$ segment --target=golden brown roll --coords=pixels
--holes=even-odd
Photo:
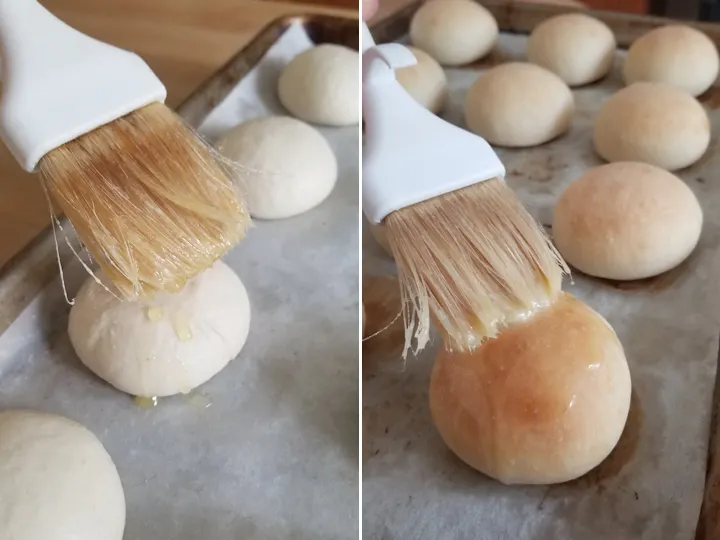
[[[622,346],[610,325],[597,313],[570,295],[563,294],[554,304],[527,320],[514,325],[470,353],[440,352],[434,365],[430,385],[430,408],[433,419],[443,439],[456,455],[472,467],[507,484],[549,484],[567,481],[581,476],[602,462],[617,444],[628,416],[631,392],[630,374]]]
[[[617,92],[604,102],[595,118],[593,139],[596,152],[608,162],[627,161],[641,161],[672,171],[685,168],[699,160],[708,148],[711,137],[709,118],[702,105],[686,92],[664,84],[643,82],[633,84]]]
[[[700,238],[703,221],[703,213],[698,201],[691,189],[679,178],[661,168],[639,162],[618,162],[592,168],[568,186],[555,205],[553,220],[553,237],[558,250],[569,264],[587,274],[608,279],[625,280],[641,279],[657,275],[676,267],[692,253]]]

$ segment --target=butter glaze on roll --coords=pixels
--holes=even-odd
[[[506,484],[550,484],[568,481],[583,475],[601,463],[616,446],[626,422],[630,406],[631,384],[629,369],[622,346],[610,325],[597,313],[568,294],[563,294],[554,304],[525,321],[515,324],[470,353],[456,353],[442,350],[435,361],[430,384],[430,408],[433,420],[445,442],[458,457],[475,469]]]

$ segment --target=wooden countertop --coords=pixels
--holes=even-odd
[[[315,5],[302,5],[297,3],[248,0],[41,0],[46,7],[69,24],[92,36],[138,53],[146,60],[167,86],[169,106],[176,106],[271,21],[285,15],[311,12],[356,17],[356,11],[343,6],[354,5],[353,0],[317,0]],[[46,200],[36,177],[23,172],[4,146],[0,144],[0,266],[4,264],[50,223]]]

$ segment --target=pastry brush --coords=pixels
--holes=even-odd
[[[553,301],[560,291],[563,274],[569,269],[538,223],[534,220],[504,181],[505,169],[499,158],[485,140],[436,116],[415,101],[395,79],[394,70],[414,64],[416,60],[407,48],[397,43],[375,45],[368,29],[363,25],[363,112],[365,123],[365,146],[363,150],[363,212],[371,223],[384,225],[399,274],[406,331],[405,354],[415,339],[415,350],[421,349],[428,343],[431,317],[439,326],[448,348],[467,351],[496,334],[507,323],[530,314]]]
[[[250,219],[226,171],[207,146],[164,103],[167,90],[139,56],[95,40],[69,27],[33,0],[0,0],[0,53],[2,57],[2,96],[0,102],[0,135],[18,162],[28,172],[39,172],[41,183],[70,221],[88,252],[124,299],[148,296],[157,290],[177,291],[192,277],[207,268],[243,237]]]

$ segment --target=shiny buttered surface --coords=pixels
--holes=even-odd
[[[69,316],[68,331],[71,343],[81,362],[97,375],[118,389],[131,395],[149,398],[188,393],[214,376],[239,354],[249,333],[250,317],[250,302],[244,285],[235,272],[222,261],[217,261],[213,266],[192,280],[177,294],[159,293],[151,300],[144,302],[123,302],[90,276],[80,290]]]
[[[458,353],[442,350],[435,361],[430,384],[430,410],[440,435],[453,452],[470,466],[506,484],[549,484],[567,481],[583,475],[603,461],[617,444],[628,416],[631,392],[630,373],[622,346],[612,328],[600,315],[570,295],[563,295],[556,303],[527,320],[512,326],[471,353]]]

